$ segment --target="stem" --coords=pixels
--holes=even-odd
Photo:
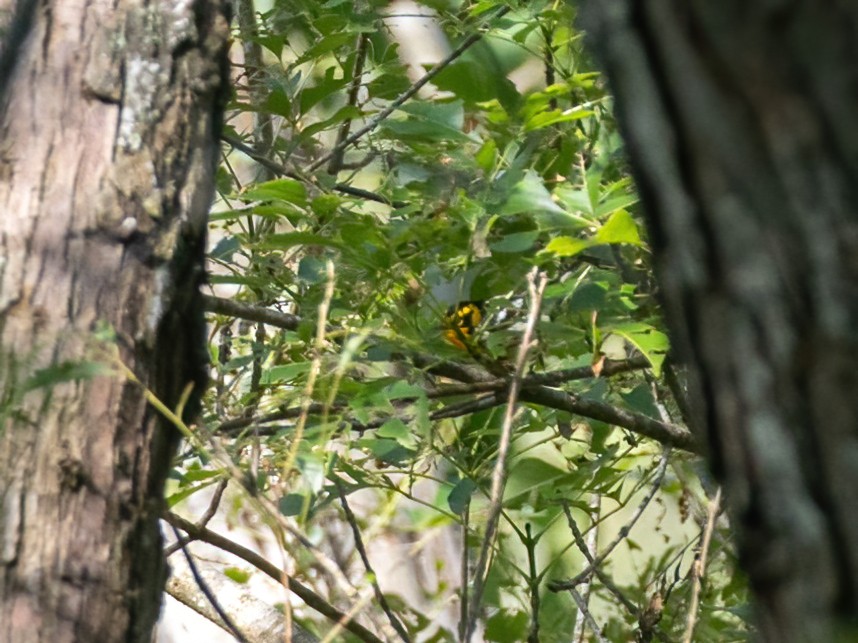
[[[518,399],[529,353],[534,344],[535,329],[538,321],[542,298],[547,282],[546,276],[534,269],[528,276],[531,303],[527,324],[522,337],[509,392],[506,410],[502,426],[497,459],[492,477],[490,499],[486,531],[474,576],[474,588],[465,641],[470,641],[475,629],[488,569],[488,560],[495,538],[502,504],[506,475],[506,467],[514,418],[517,413]]]
[[[720,510],[721,488],[719,487],[714,497],[708,504],[707,519],[704,530],[700,550],[692,568],[692,588],[691,599],[685,633],[683,637],[683,643],[691,643],[693,634],[697,619],[702,581],[705,571],[708,553],[716,519]]]

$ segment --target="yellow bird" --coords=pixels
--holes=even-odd
[[[484,313],[483,302],[473,301],[464,301],[450,307],[444,318],[444,336],[446,340],[458,348],[471,352],[473,345],[472,341],[476,330],[482,321]]]

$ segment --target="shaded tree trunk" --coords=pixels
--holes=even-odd
[[[158,613],[165,574],[158,520],[162,506],[162,490],[178,435],[146,402],[142,388],[115,368],[111,374],[93,367],[93,363],[110,364],[110,351],[93,337],[98,328],[113,328],[118,356],[143,384],[174,409],[190,383],[197,387],[185,412],[191,412],[205,374],[205,337],[198,287],[202,279],[206,215],[212,194],[221,112],[226,83],[226,45],[230,27],[219,0],[116,0],[19,0],[14,8],[0,1],[0,325],[0,641],[148,641]]]
[[[645,208],[663,300],[676,347],[689,368],[697,411],[697,428],[730,501],[741,557],[755,591],[759,629],[764,639],[778,642],[853,640],[858,609],[858,365],[858,184],[858,70],[855,38],[858,8],[847,3],[612,1],[588,1],[581,17],[607,72]]]

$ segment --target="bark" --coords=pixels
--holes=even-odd
[[[617,112],[645,208],[657,272],[674,343],[689,368],[697,411],[695,424],[707,446],[712,467],[724,485],[737,531],[740,554],[755,592],[760,633],[765,640],[783,642],[853,640],[858,609],[858,513],[854,505],[858,481],[858,227],[855,211],[858,187],[858,67],[856,63],[858,8],[850,3],[722,2],[663,0],[604,0],[587,2],[581,16],[613,87]]]
[[[226,75],[226,44],[230,28],[220,0],[41,0],[18,0],[16,7],[0,6],[3,35],[0,55],[0,641],[148,641],[158,613],[165,575],[158,520],[162,507],[162,490],[178,435],[145,401],[142,388],[118,372],[93,371],[92,363],[109,363],[109,351],[94,338],[98,328],[112,327],[120,359],[172,409],[189,383],[197,386],[185,414],[191,414],[205,375],[205,335],[198,286],[202,279],[206,213],[211,199]]]

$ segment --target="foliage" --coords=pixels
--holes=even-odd
[[[172,506],[223,479],[232,480],[238,507],[255,511],[289,549],[295,576],[345,612],[356,599],[320,570],[319,555],[337,561],[343,573],[363,590],[371,578],[352,544],[344,550],[332,538],[355,530],[376,558],[384,540],[416,543],[445,531],[467,544],[436,558],[428,547],[421,552],[438,577],[424,586],[414,578],[379,579],[396,619],[373,613],[360,620],[385,639],[397,618],[413,640],[453,641],[461,635],[436,615],[446,610],[458,617],[461,567],[473,574],[486,529],[490,485],[514,364],[531,300],[526,277],[535,268],[548,279],[515,423],[500,523],[479,612],[487,641],[567,641],[583,628],[582,640],[595,640],[586,612],[607,640],[680,640],[687,623],[693,583],[692,565],[713,491],[693,454],[674,448],[663,476],[657,472],[664,448],[652,439],[640,417],[684,433],[682,374],[669,364],[667,339],[654,294],[646,238],[606,88],[574,28],[574,8],[566,3],[422,2],[416,22],[421,34],[436,29],[450,50],[469,44],[460,55],[442,63],[409,69],[390,18],[395,5],[379,2],[280,0],[236,26],[235,79],[212,223],[211,279],[214,294],[244,305],[242,315],[212,304],[213,381],[199,435],[212,435],[207,450],[186,452],[177,464],[169,499]],[[745,584],[736,574],[725,518],[719,519],[709,550],[695,640],[744,640]],[[443,319],[448,307],[465,300],[485,301],[485,318],[467,352],[444,340]],[[614,540],[618,546],[598,565],[599,574],[576,587],[587,612],[552,582],[576,576]],[[332,622],[296,602],[294,611],[308,627],[325,633]],[[660,623],[651,631],[639,625],[643,612],[654,605]],[[533,392],[546,385],[564,401],[552,406]],[[654,496],[635,527],[625,534],[636,508],[650,495]],[[435,75],[424,89],[401,99],[429,69]],[[284,313],[263,326],[252,313],[262,309]]]

